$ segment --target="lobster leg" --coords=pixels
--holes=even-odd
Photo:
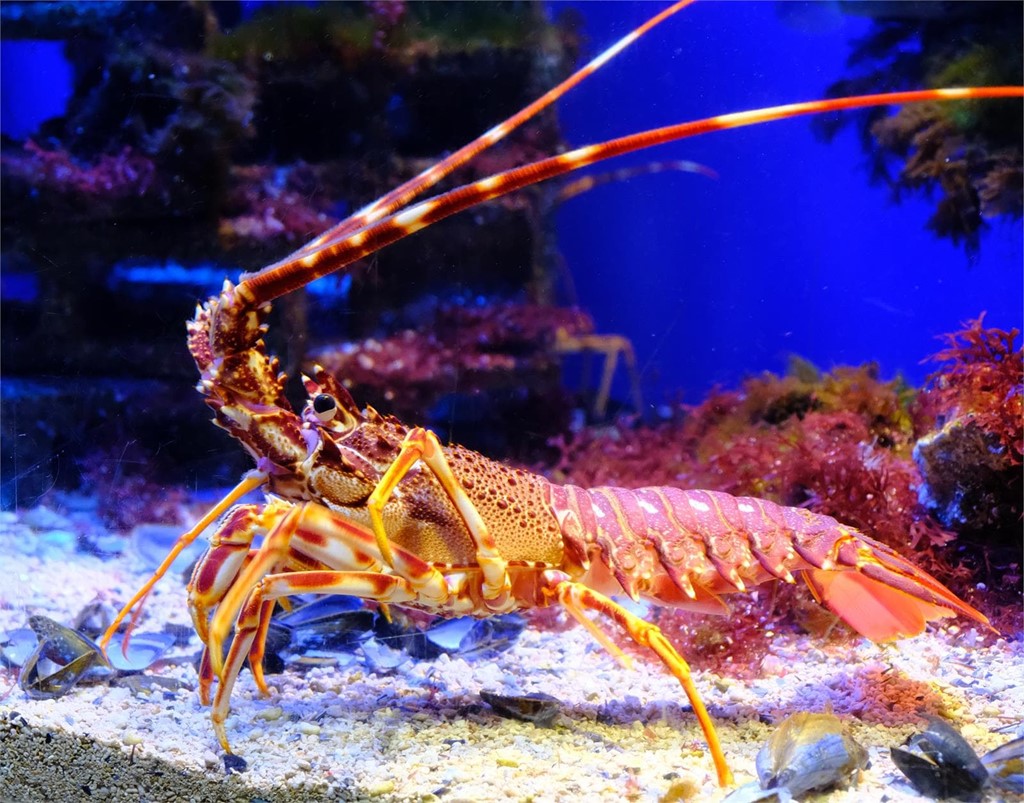
[[[588,609],[597,611],[615,620],[638,645],[653,650],[682,685],[703,732],[714,762],[719,784],[723,786],[731,785],[733,780],[713,722],[692,679],[688,664],[663,635],[658,627],[636,616],[608,597],[572,580],[561,571],[544,572],[542,591],[546,597],[558,601],[605,646],[617,657],[623,656],[620,649],[610,644],[610,640],[585,614]]]
[[[435,434],[417,426],[404,437],[398,455],[382,477],[367,502],[367,508],[380,551],[388,564],[394,566],[392,552],[383,523],[382,510],[400,481],[418,461],[422,461],[438,480],[462,517],[476,548],[476,562],[482,573],[482,596],[490,610],[501,613],[511,601],[511,583],[507,570],[507,563],[501,555],[495,540],[470,498],[454,475]]]
[[[264,634],[270,611],[278,598],[304,593],[341,594],[391,604],[409,602],[418,599],[418,592],[409,581],[402,577],[374,572],[324,571],[306,571],[266,575],[251,588],[235,624],[235,636],[228,651],[211,711],[211,718],[218,740],[225,751],[231,753],[224,722],[228,715],[231,692],[248,653],[250,657],[250,668],[254,669],[258,662],[252,660],[254,643],[259,644],[259,635]],[[262,647],[258,655],[262,659]]]
[[[132,617],[129,628],[122,642],[122,652],[127,655],[129,636],[134,627],[141,612],[144,601],[158,581],[164,576],[180,553],[190,545],[208,526],[246,494],[266,483],[267,474],[257,471],[251,471],[189,530],[180,537],[163,561],[153,574],[120,611],[100,639],[99,645],[105,653],[108,644],[124,619],[136,604],[140,605]]]
[[[211,619],[205,641],[213,674],[224,681],[224,646],[230,628],[248,593],[263,576],[277,570],[285,564],[291,539],[306,506],[292,506],[278,502],[268,504],[262,512],[258,526],[266,528],[267,534],[258,551],[233,580]]]
[[[606,412],[619,354],[621,353],[628,375],[633,406],[636,413],[640,414],[643,410],[643,403],[633,347],[629,339],[619,335],[604,334],[571,335],[563,327],[556,332],[554,351],[560,355],[595,352],[603,356],[603,367],[598,391],[593,404],[592,412],[596,418],[603,418]],[[585,376],[584,388],[589,384]]]
[[[270,600],[259,614],[259,620],[255,635],[249,649],[249,667],[255,683],[262,696],[269,696],[270,692],[265,679],[262,662],[264,657],[267,634],[272,617],[274,602]],[[199,694],[201,705],[211,705],[211,692],[215,678],[208,648],[205,643],[197,673],[199,678]]]
[[[263,696],[269,696],[269,689],[266,683],[263,668],[263,661],[265,654],[266,641],[275,605],[275,600],[269,600],[264,603],[258,614],[258,623],[248,655],[250,671],[257,687]]]
[[[218,606],[211,620],[207,640],[213,674],[223,679],[225,675],[224,644],[250,593],[266,575],[289,568],[295,553],[300,553],[324,565],[351,571],[380,571],[381,561],[372,533],[365,527],[319,504],[309,502],[296,506],[280,503],[267,504],[262,525],[269,531],[256,555],[243,567]],[[393,558],[394,571],[415,591],[416,598],[437,607],[447,603],[449,595],[444,576],[437,570],[405,550],[397,550]],[[262,644],[257,644],[256,655],[262,654]]]
[[[194,568],[187,588],[189,609],[195,630],[204,644],[208,641],[209,612],[220,603],[247,561],[259,552],[250,550],[253,539],[262,522],[264,505],[241,505],[234,508],[223,520],[211,538],[208,550]]]

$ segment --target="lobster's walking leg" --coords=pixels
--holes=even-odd
[[[710,750],[720,785],[727,786],[733,783],[732,773],[728,766],[713,722],[692,679],[688,664],[663,635],[658,627],[636,616],[608,597],[570,579],[562,572],[550,571],[543,574],[546,585],[542,590],[545,595],[558,601],[606,647],[610,644],[608,638],[586,615],[585,610],[594,610],[606,615],[618,622],[638,645],[653,650],[669,670],[681,683],[701,727]],[[609,651],[621,658],[621,650],[612,645]]]
[[[417,591],[407,579],[393,575],[384,575],[376,572],[320,571],[305,571],[266,575],[251,588],[235,624],[235,636],[230,646],[213,703],[211,718],[217,738],[226,752],[231,752],[224,725],[229,709],[231,692],[248,653],[252,670],[256,665],[250,649],[269,621],[267,611],[272,610],[277,598],[306,593],[348,595],[387,604],[398,604],[418,599]]]
[[[399,454],[382,477],[366,503],[377,542],[387,562],[393,566],[391,551],[383,521],[382,511],[397,485],[417,461],[422,461],[438,480],[462,517],[476,548],[476,561],[481,570],[483,581],[481,588],[483,598],[491,611],[500,612],[510,602],[511,582],[507,572],[507,563],[501,555],[493,536],[461,484],[454,475],[435,434],[417,426],[407,434],[401,445]]]
[[[269,600],[264,603],[258,614],[258,623],[248,655],[250,672],[258,689],[263,696],[269,696],[269,691],[264,674],[263,661],[265,654],[266,641],[275,605],[275,600]]]
[[[266,473],[258,471],[249,471],[242,480],[215,505],[189,530],[180,536],[162,563],[119,612],[100,640],[99,645],[105,652],[109,642],[128,613],[138,604],[138,608],[133,615],[128,630],[122,642],[122,651],[127,655],[129,636],[139,617],[145,600],[157,582],[164,576],[180,553],[195,541],[198,536],[212,523],[247,493],[265,484],[268,478]]]
[[[634,410],[640,415],[643,411],[643,403],[633,347],[629,339],[619,335],[605,334],[572,335],[561,328],[556,332],[555,351],[560,354],[596,352],[602,355],[604,359],[601,378],[598,391],[593,404],[593,414],[598,418],[603,418],[606,411],[619,354],[621,353],[627,371]],[[584,386],[588,384],[585,377]]]
[[[187,587],[188,595],[188,606],[195,630],[204,644],[208,641],[210,611],[218,605],[234,583],[236,577],[259,551],[249,549],[257,532],[263,525],[265,505],[238,505],[226,515],[211,538],[208,550],[194,568]]]
[[[382,558],[376,547],[373,533],[366,527],[315,503],[308,502],[300,505],[273,502],[267,505],[260,524],[268,533],[259,549],[244,566],[219,604],[210,621],[207,640],[212,672],[223,680],[225,676],[224,645],[250,593],[265,576],[289,568],[295,570],[294,560],[297,552],[325,565],[340,567],[353,571],[380,571]],[[395,571],[415,592],[417,599],[429,601],[434,607],[446,604],[449,596],[444,576],[431,566],[405,550],[397,550],[393,557]],[[258,643],[253,653],[262,655],[263,645]],[[264,635],[269,624],[265,624],[260,630]]]

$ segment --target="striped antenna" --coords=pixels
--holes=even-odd
[[[716,171],[702,164],[686,160],[654,161],[647,164],[613,170],[597,174],[586,175],[568,182],[559,188],[554,199],[554,203],[561,203],[605,184],[623,182],[642,175],[650,175],[666,172],[682,172],[698,174],[711,179],[717,179],[718,175]]]
[[[290,255],[271,267],[282,266],[296,261],[307,254],[337,241],[399,210],[423,192],[432,187],[487,148],[506,137],[509,133],[548,107],[661,22],[696,0],[679,0],[619,40],[565,80],[519,111],[447,157],[318,236]]]
[[[407,236],[451,215],[480,203],[600,161],[646,148],[707,133],[812,114],[884,105],[987,98],[1024,98],[1024,87],[1015,86],[935,89],[865,95],[789,104],[711,117],[696,121],[654,129],[588,146],[497,174],[418,203],[355,232],[336,242],[327,243],[295,260],[286,260],[254,274],[245,274],[236,289],[240,295],[253,303],[266,302],[349,265]]]

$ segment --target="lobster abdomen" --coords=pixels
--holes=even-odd
[[[691,608],[724,610],[720,595],[742,591],[774,578],[792,582],[801,575],[818,599],[864,636],[878,642],[921,633],[927,621],[959,614],[988,625],[983,615],[890,548],[827,516],[750,497],[735,497],[721,492],[654,487],[633,490],[611,487],[584,489],[574,486],[552,486],[551,501],[569,551],[586,553],[593,563],[582,580],[603,590]],[[612,579],[619,588],[607,588]]]

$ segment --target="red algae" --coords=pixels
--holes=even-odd
[[[947,347],[928,359],[943,364],[942,369],[930,378],[930,385],[921,396],[921,405],[938,420],[969,414],[977,426],[995,437],[1012,465],[1020,466],[1024,457],[1024,348],[1014,348],[1014,342],[1021,332],[1017,329],[1005,330],[984,327],[984,312],[976,319],[967,321],[959,331],[941,336]]]
[[[936,357],[948,364],[922,393],[897,380],[881,381],[877,366],[841,367],[822,374],[806,363],[795,360],[786,376],[767,374],[747,380],[739,391],[715,390],[697,407],[677,406],[669,419],[650,426],[629,418],[601,430],[585,429],[558,443],[562,457],[552,472],[555,479],[585,486],[616,485],[627,487],[665,485],[753,496],[830,515],[899,550],[991,616],[1002,633],[1020,628],[1020,552],[980,550],[957,521],[936,514],[917,456],[922,438],[942,416],[967,415],[1004,448],[1019,469],[1021,450],[1021,360],[1012,343],[1017,333],[983,329],[981,317],[946,338],[949,347]],[[733,611],[727,618],[683,615],[673,611],[657,612],[657,623],[698,667],[741,677],[756,673],[770,643],[770,632],[797,627],[815,635],[844,638],[850,631],[810,599],[806,589],[780,586],[754,597],[737,595],[726,600]]]

